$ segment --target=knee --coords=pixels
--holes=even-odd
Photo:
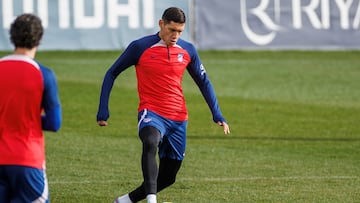
[[[170,177],[170,178],[166,180],[165,184],[167,185],[165,186],[169,186],[175,183],[176,180],[176,176],[172,176],[174,177]]]
[[[180,168],[182,161],[178,160],[175,160],[164,158],[160,160],[159,172],[158,177],[158,191],[160,191],[165,188],[175,183],[177,173]]]
[[[158,187],[158,191],[160,191],[165,188],[170,186],[170,185],[174,184],[176,180],[176,176],[169,176],[165,177],[163,176],[159,176],[158,179],[158,183],[157,181]]]
[[[141,141],[142,139],[143,147],[151,151],[156,151],[157,148],[160,141],[160,132],[156,128],[151,126],[147,126],[140,130],[139,134]]]

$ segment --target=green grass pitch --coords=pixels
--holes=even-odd
[[[224,115],[227,119],[231,129],[231,135],[223,135],[222,129],[213,123],[210,112],[198,89],[186,72],[183,83],[189,114],[188,136],[186,157],[175,184],[157,195],[159,202],[170,201],[175,203],[204,202],[218,203],[229,202],[360,202],[360,51],[320,51],[316,52],[304,51],[201,51],[200,55],[216,91]],[[141,183],[140,159],[141,145],[137,135],[137,98],[135,70],[131,67],[117,78],[111,96],[109,126],[101,128],[96,123],[96,114],[102,80],[105,72],[118,56],[121,51],[42,51],[37,54],[38,60],[55,71],[58,81],[63,111],[63,125],[59,133],[46,133],[47,171],[52,202],[112,202],[115,197],[131,190]]]

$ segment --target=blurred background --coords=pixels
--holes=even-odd
[[[13,19],[21,13],[36,13],[42,20],[46,29],[40,50],[110,50],[123,49],[135,38],[154,33],[158,31],[158,21],[161,17],[162,13],[167,7],[174,6],[182,8],[187,16],[187,26],[182,38],[191,41],[201,50],[270,50],[286,50],[290,49],[297,50],[351,50],[360,48],[360,1],[346,0],[231,0],[223,1],[211,0],[84,0],[0,0],[0,50],[11,50],[12,46],[9,42],[8,30]]]

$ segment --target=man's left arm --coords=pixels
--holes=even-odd
[[[188,65],[187,69],[189,73],[199,88],[209,107],[213,116],[213,121],[224,128],[224,133],[226,134],[230,133],[229,127],[225,119],[222,115],[216,96],[215,91],[212,84],[207,75],[205,68],[201,62],[201,61],[195,49],[193,49],[191,58],[192,62]]]
[[[44,82],[44,87],[42,103],[42,107],[44,110],[44,114],[41,115],[42,125],[43,130],[52,131],[56,132],[60,129],[62,121],[62,113],[60,101],[58,93],[58,88],[56,78],[54,72],[49,69],[41,66],[41,71],[43,76]]]

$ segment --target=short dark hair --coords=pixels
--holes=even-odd
[[[181,24],[186,22],[186,18],[185,14],[180,8],[174,7],[170,7],[165,10],[162,16],[162,19],[166,24],[171,22],[172,21],[176,23],[181,23]]]
[[[20,47],[21,48],[26,48],[31,49],[39,45],[43,34],[43,29],[40,18],[32,14],[23,14],[19,16],[18,16],[11,25],[10,32],[10,39],[16,48]]]

